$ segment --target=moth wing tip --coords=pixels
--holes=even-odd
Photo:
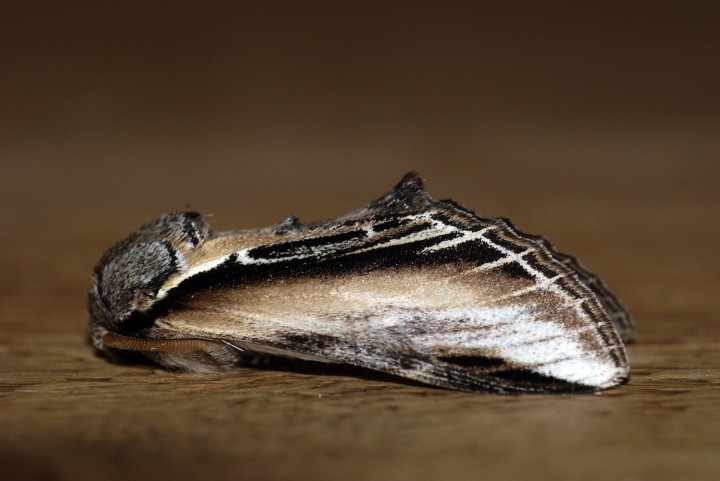
[[[614,368],[596,376],[589,380],[580,383],[588,386],[597,391],[608,389],[617,386],[626,382],[629,376],[629,365],[615,366]]]

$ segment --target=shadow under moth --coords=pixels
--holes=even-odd
[[[325,222],[301,224],[293,217],[269,228],[214,233],[204,218],[196,212],[168,213],[140,228],[106,252],[95,269],[88,300],[93,345],[110,357],[133,351],[171,370],[203,372],[227,370],[259,355],[354,365],[436,386],[467,391],[520,392],[593,391],[617,385],[627,377],[629,368],[623,341],[633,340],[633,320],[600,280],[568,255],[559,253],[542,237],[521,233],[505,218],[484,218],[450,200],[437,200],[426,194],[421,177],[410,172],[392,191],[358,210]]]

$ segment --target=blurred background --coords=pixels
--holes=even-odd
[[[408,170],[420,171],[432,196],[452,198],[486,216],[510,216],[522,230],[546,235],[562,250],[572,253],[601,274],[636,311],[655,307],[720,306],[703,281],[720,272],[717,255],[707,256],[708,239],[719,238],[717,217],[720,146],[720,2],[560,2],[402,2],[246,1],[0,2],[0,193],[3,293],[54,292],[65,297],[84,326],[83,299],[92,267],[106,247],[161,212],[188,208],[212,215],[216,229],[263,227],[293,214],[305,222],[339,215],[384,193]]]

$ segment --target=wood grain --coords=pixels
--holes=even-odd
[[[720,480],[720,221],[720,138],[717,55],[709,46],[718,44],[720,11],[713,2],[593,5],[458,3],[454,7],[378,2],[312,4],[243,2],[234,7],[207,9],[202,2],[180,2],[176,8],[151,2],[63,3],[24,7],[3,7],[3,76],[0,88],[0,473],[7,480],[241,479],[246,480],[633,480]],[[629,349],[631,375],[625,385],[594,395],[514,396],[468,394],[429,388],[357,371],[326,370],[243,369],[223,375],[172,374],[145,366],[115,365],[95,356],[88,343],[84,303],[92,269],[106,247],[163,211],[191,208],[210,215],[217,230],[268,226],[295,213],[305,222],[340,215],[387,191],[408,170],[419,170],[434,198],[451,197],[485,216],[508,216],[522,230],[545,235],[562,251],[577,255],[590,270],[599,274],[636,317],[638,336]]]

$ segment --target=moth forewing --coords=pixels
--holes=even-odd
[[[428,268],[401,268],[335,275],[265,281],[256,285],[195,291],[191,298],[177,296],[178,307],[156,321],[158,326],[188,337],[228,339],[245,345],[257,346],[253,351],[274,350],[287,356],[353,364],[447,387],[466,389],[471,380],[487,389],[506,390],[529,390],[601,388],[615,384],[627,374],[626,368],[618,367],[612,351],[604,352],[604,339],[579,307],[564,305],[561,296],[552,292],[527,292],[516,299],[504,297],[517,281],[497,282],[497,274],[468,272],[449,266]]]
[[[630,317],[599,279],[580,266],[573,258],[558,253],[542,238],[521,233],[506,219],[485,219],[450,201],[438,201],[425,194],[420,178],[410,173],[388,194],[357,211],[323,223],[301,225],[293,218],[268,229],[213,234],[208,230],[203,240],[172,252],[177,260],[160,273],[143,273],[153,282],[133,287],[155,302],[143,311],[102,299],[103,273],[121,271],[114,263],[125,251],[116,246],[96,270],[97,283],[89,295],[92,323],[117,334],[158,340],[199,338],[212,343],[191,352],[155,350],[150,357],[167,367],[189,370],[233,367],[246,352],[352,364],[448,388],[476,390],[547,392],[602,389],[625,380],[629,366],[618,330],[631,339],[634,329]],[[125,249],[138,249],[139,240],[132,236],[121,243]],[[168,219],[154,241],[166,242]],[[144,226],[142,238],[145,242],[152,227]],[[119,349],[120,343],[104,347],[100,341],[98,348]],[[110,299],[136,299],[136,294]],[[175,235],[176,242],[183,242],[183,235]],[[185,220],[177,228],[188,229]]]

